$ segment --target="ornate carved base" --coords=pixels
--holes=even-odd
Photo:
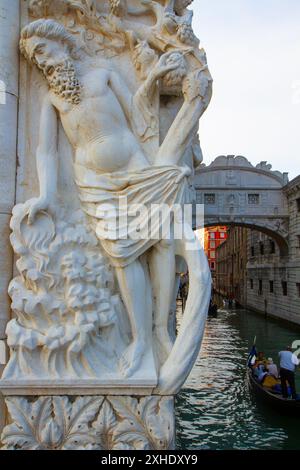
[[[1,439],[3,450],[168,450],[174,448],[175,433],[174,414],[174,401],[173,397],[152,396],[137,398],[121,396],[116,397],[110,396],[44,396],[42,397],[7,397],[5,401],[9,412],[11,423],[4,428]]]

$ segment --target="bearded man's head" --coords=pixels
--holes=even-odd
[[[50,88],[56,95],[73,104],[78,104],[80,101],[80,94],[81,86],[77,78],[74,64],[72,59],[75,57],[77,46],[76,42],[72,35],[67,31],[63,25],[53,20],[38,20],[31,23],[24,28],[21,33],[20,50],[27,60],[38,67],[43,73],[49,84]]]

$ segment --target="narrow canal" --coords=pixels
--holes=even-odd
[[[208,449],[212,450],[243,449],[300,449],[300,419],[283,416],[256,401],[249,392],[245,378],[245,366],[249,350],[256,335],[258,350],[264,351],[266,357],[272,357],[278,365],[278,351],[300,338],[300,331],[281,324],[244,310],[228,311],[222,310],[217,317],[208,319],[201,352],[194,368],[185,386],[177,399],[176,411],[177,425],[177,449]],[[297,392],[300,393],[300,372],[297,372]]]

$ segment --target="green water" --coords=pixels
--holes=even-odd
[[[300,418],[286,417],[256,401],[248,390],[245,374],[245,366],[254,336],[257,336],[257,348],[265,353],[265,357],[272,357],[278,365],[278,351],[295,340],[300,340],[300,331],[244,310],[219,312],[218,317],[208,319],[201,352],[194,368],[184,388],[177,399],[176,411],[177,423],[177,449],[208,449],[213,450],[242,449],[300,449]],[[300,393],[300,372],[297,372],[297,392]]]

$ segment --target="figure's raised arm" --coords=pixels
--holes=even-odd
[[[153,65],[137,91],[133,98],[133,113],[132,120],[135,131],[142,142],[154,137],[158,138],[159,134],[159,108],[158,103],[159,81],[165,77],[169,73],[173,71],[178,67],[178,63],[172,60],[172,56],[174,56],[174,51],[171,51],[162,55],[157,61],[153,60]],[[149,51],[152,51],[148,44],[144,48]]]
[[[38,198],[31,200],[28,218],[28,222],[32,223],[37,213],[44,210],[47,210],[55,201],[57,190],[57,128],[58,122],[56,112],[51,102],[49,95],[47,95],[43,102],[40,121],[39,142],[36,154],[36,160],[40,192],[40,193]]]
[[[159,150],[156,161],[156,165],[178,165],[185,153],[188,144],[194,137],[196,127],[200,118],[207,108],[210,102],[212,95],[212,79],[207,67],[205,66],[198,70],[194,71],[187,75],[183,82],[183,88],[184,102],[168,132]]]

